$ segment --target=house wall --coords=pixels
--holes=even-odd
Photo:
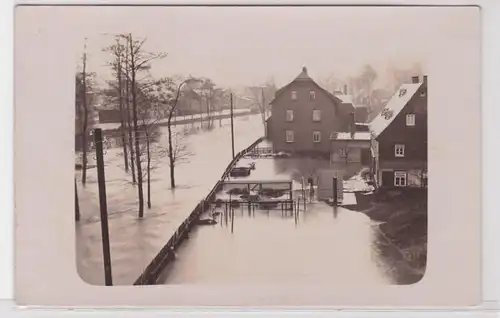
[[[357,163],[361,162],[361,149],[357,148],[350,148],[346,155],[347,156],[341,156],[339,150],[336,150],[332,151],[331,157],[331,161],[335,163],[347,162],[348,163],[356,162]]]
[[[424,84],[392,122],[377,139],[377,152],[376,165],[378,186],[384,187],[391,186],[395,184],[384,184],[382,171],[392,172],[397,171],[403,171],[407,172],[407,186],[420,186],[420,182],[415,181],[414,177],[410,183],[410,175],[420,174],[427,169],[427,158],[428,154],[427,145],[427,86]],[[404,157],[395,157],[395,144],[405,144],[405,152]],[[406,126],[406,114],[415,114],[415,126]],[[424,92],[425,96],[420,95]]]
[[[330,158],[332,163],[339,163],[343,162],[352,163],[362,163],[362,152],[370,150],[370,141],[351,140],[351,141],[336,140],[331,142],[332,145]],[[346,148],[347,150],[346,156],[341,156],[341,148]]]
[[[347,126],[350,120],[349,115],[345,116],[337,112],[335,103],[332,100],[324,91],[320,89],[311,81],[297,81],[291,83],[272,104],[272,124],[270,125],[269,134],[272,138],[275,153],[280,151],[289,152],[316,152],[329,153],[331,145],[329,138],[332,131],[347,131]],[[313,122],[313,109],[321,109],[321,122]],[[286,143],[286,130],[294,130],[294,143]],[[321,131],[321,141],[317,143],[313,143],[313,131]],[[291,123],[286,121],[286,110],[293,110],[294,114],[294,119]],[[309,100],[309,90],[313,90],[317,93],[315,100]],[[297,100],[292,100],[291,91],[297,91]]]

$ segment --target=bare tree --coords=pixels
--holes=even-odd
[[[166,153],[169,159],[169,164],[171,172],[174,171],[175,166],[189,161],[189,157],[195,154],[191,151],[190,151],[185,139],[187,139],[185,135],[179,132],[174,132],[172,138],[172,146],[167,148]],[[173,188],[175,188],[175,178],[172,178],[174,184]]]
[[[182,142],[182,138],[180,138],[178,133],[176,133],[172,132],[172,119],[177,107],[181,92],[182,87],[186,84],[193,86],[200,84],[202,80],[195,79],[190,77],[179,84],[175,95],[175,99],[171,103],[167,103],[167,118],[168,140],[168,144],[167,155],[169,159],[170,175],[170,180],[172,190],[176,187],[175,176],[175,168],[176,164],[181,162],[185,159],[191,154]],[[185,134],[181,135],[185,137]]]
[[[82,58],[82,70],[75,75],[75,89],[76,97],[75,95],[77,132],[81,137],[82,157],[82,183],[85,187],[88,164],[88,146],[89,130],[94,121],[91,115],[93,112],[93,108],[95,93],[93,90],[94,86],[94,80],[95,74],[87,71],[87,61],[86,44],[85,42]]]
[[[151,209],[151,171],[156,169],[159,160],[167,155],[167,150],[157,145],[157,140],[160,135],[159,131],[158,122],[162,119],[163,111],[163,105],[173,99],[173,88],[171,79],[166,78],[154,81],[140,86],[140,94],[138,112],[142,134],[142,138],[140,141],[142,145],[141,150],[141,154],[146,156],[145,160],[141,158],[141,163],[145,162],[145,166],[141,167],[143,174],[142,178],[147,180],[147,206]]]
[[[257,106],[261,115],[261,119],[264,126],[267,118],[267,113],[269,109],[269,104],[274,96],[276,91],[277,90],[273,80],[268,80],[264,85],[258,86],[249,87],[248,90],[250,91],[253,104]]]
[[[124,95],[124,90],[123,79],[126,80],[127,76],[123,69],[126,51],[126,46],[121,41],[122,39],[116,35],[114,44],[104,49],[104,51],[109,52],[114,60],[108,63],[112,70],[115,81],[107,82],[117,94],[111,94],[107,97],[115,97],[118,99],[118,103],[120,115],[120,130],[123,152],[125,168],[125,171],[128,172],[129,168],[126,133],[126,115],[124,105],[124,99],[129,97]],[[135,179],[134,175],[133,179]]]
[[[200,87],[201,95],[205,102],[205,109],[207,116],[207,128],[211,129],[212,123],[212,101],[213,103],[215,85],[212,81],[212,80],[208,78],[201,79],[202,83],[201,88]],[[203,120],[201,120],[201,124],[203,127]],[[201,111],[200,116],[202,115],[203,111]]]
[[[139,218],[143,218],[144,209],[143,176],[142,174],[140,141],[141,135],[138,114],[138,74],[145,71],[149,70],[151,61],[165,57],[167,53],[152,53],[143,51],[143,46],[146,41],[146,38],[135,40],[130,32],[128,35],[122,35],[119,37],[126,39],[128,49],[127,70],[129,72],[130,88],[132,108],[133,129],[134,133],[135,149],[135,157],[137,173],[138,196],[139,204]]]
[[[81,90],[80,94],[82,103],[81,104],[81,111],[82,129],[81,133],[82,139],[82,184],[86,185],[87,159],[88,141],[87,143],[88,127],[88,119],[89,113],[87,96],[88,92],[88,88],[87,81],[88,77],[87,72],[87,62],[86,43],[85,43],[83,56],[82,57],[82,70],[80,78],[81,80]]]

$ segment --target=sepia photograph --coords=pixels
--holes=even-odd
[[[427,254],[427,93],[432,94],[432,74],[427,73],[419,32],[411,23],[395,26],[393,20],[405,16],[410,20],[416,16],[403,8],[369,9],[386,17],[387,33],[368,32],[367,26],[353,23],[343,13],[364,14],[367,9],[339,8],[326,21],[303,14],[307,9],[296,9],[286,16],[272,16],[273,24],[265,24],[271,16],[265,8],[248,10],[253,13],[239,17],[239,8],[163,8],[159,10],[175,17],[162,22],[162,28],[177,35],[158,38],[132,32],[91,34],[81,40],[81,57],[75,68],[75,217],[78,273],[86,283],[98,285],[130,285],[202,283],[218,284],[249,283],[416,284],[425,274]],[[203,19],[200,15],[209,14],[216,9],[228,16],[217,21]],[[191,23],[197,23],[196,32],[182,32]],[[228,18],[240,20],[227,29]],[[391,46],[403,47],[394,57]]]
[[[480,297],[480,195],[480,11],[474,7],[358,6],[24,6],[16,10],[16,286],[22,303],[87,306],[97,305],[150,306],[408,306],[474,304]],[[50,294],[41,287],[53,284]]]

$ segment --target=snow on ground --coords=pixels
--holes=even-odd
[[[178,165],[176,169],[177,187],[173,192],[170,188],[167,158],[162,158],[153,172],[151,181],[152,191],[152,209],[145,207],[143,219],[138,219],[137,194],[137,187],[131,184],[131,177],[124,172],[123,159],[120,155],[120,149],[107,149],[105,156],[105,164],[107,199],[108,205],[113,282],[116,286],[132,284],[167,241],[178,226],[193,209],[207,194],[221,176],[231,159],[231,141],[229,120],[225,118],[223,127],[216,126],[212,131],[189,135],[187,139],[187,145],[194,155],[189,158],[189,162]],[[89,169],[87,177],[87,186],[83,188],[80,181],[81,171],[75,171],[78,183],[78,191],[80,203],[81,221],[76,224],[77,262],[78,272],[85,282],[102,286],[104,281],[103,272],[102,249],[96,169]],[[242,150],[264,134],[260,115],[254,115],[245,121],[242,117],[235,118],[235,145],[236,151]],[[166,147],[166,136],[159,142]],[[144,194],[148,193],[144,184]],[[162,126],[161,131],[165,132],[166,128]]]
[[[343,188],[344,192],[369,192],[374,190],[373,186],[367,184],[366,180],[361,176],[361,172],[352,177],[347,180],[346,179],[343,183]]]

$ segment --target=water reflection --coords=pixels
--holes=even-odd
[[[288,283],[365,285],[370,284],[386,284],[391,282],[378,255],[378,251],[373,248],[374,233],[372,221],[365,215],[340,208],[334,208],[322,203],[310,204],[306,211],[302,210],[297,214],[271,210],[263,210],[255,209],[250,212],[244,207],[234,209],[234,220],[223,221],[213,226],[200,226],[195,229],[189,239],[178,251],[177,259],[164,273],[163,282],[173,284],[183,283],[248,284],[283,284]],[[233,233],[230,232],[233,223]]]

